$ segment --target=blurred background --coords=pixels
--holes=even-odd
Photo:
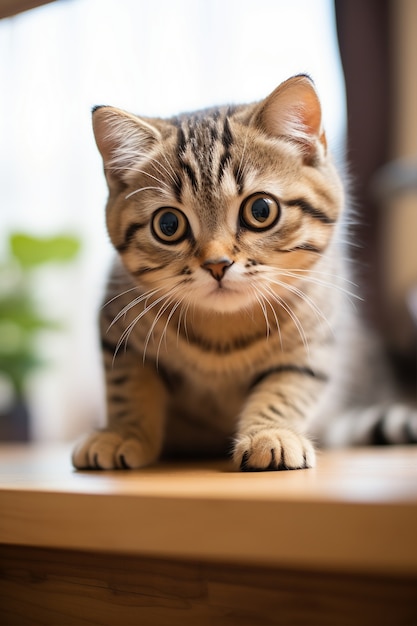
[[[417,266],[417,3],[413,0],[223,0],[57,0],[45,3],[27,0],[0,0],[0,440],[69,440],[102,423],[104,411],[96,319],[112,251],[104,228],[104,207],[107,193],[100,159],[91,130],[91,106],[106,103],[143,115],[165,116],[214,104],[248,102],[266,97],[281,81],[298,72],[311,74],[321,95],[326,130],[335,159],[343,165],[346,153],[351,175],[351,190],[362,222],[355,232],[363,277],[368,285],[367,312],[370,322],[383,330],[402,376],[415,389],[413,368],[416,352]]]

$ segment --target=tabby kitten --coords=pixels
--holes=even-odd
[[[344,196],[341,182],[328,153],[319,100],[310,78],[300,75],[286,81],[261,103],[205,110],[164,120],[138,117],[112,107],[96,107],[93,113],[94,135],[103,159],[109,190],[107,217],[108,232],[118,253],[110,278],[100,322],[107,393],[107,428],[88,436],[72,453],[75,468],[138,468],[154,462],[162,453],[198,456],[232,453],[237,468],[244,470],[273,470],[307,468],[315,465],[315,452],[310,436],[334,442],[368,441],[386,413],[384,402],[367,410],[364,421],[347,417],[343,407],[364,407],[373,402],[367,391],[382,395],[377,382],[383,374],[366,341],[366,350],[349,295],[352,288],[346,272],[342,240]],[[415,414],[402,407],[394,407],[396,429],[416,440]],[[363,365],[368,357],[372,366]],[[374,381],[365,380],[370,372]]]

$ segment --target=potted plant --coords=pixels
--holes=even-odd
[[[23,233],[13,233],[8,238],[6,257],[0,265],[0,440],[27,440],[29,436],[29,415],[25,397],[26,382],[32,372],[43,364],[36,343],[36,339],[39,332],[46,329],[59,329],[59,325],[56,321],[48,319],[39,308],[34,295],[34,275],[42,265],[52,263],[66,263],[74,259],[81,247],[77,238],[70,235],[60,235],[42,238]]]

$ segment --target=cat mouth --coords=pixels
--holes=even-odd
[[[210,291],[210,295],[217,294],[215,295],[226,294],[237,294],[239,293],[238,289],[234,288],[227,284],[225,284],[221,281],[214,285],[213,287]]]
[[[215,310],[219,312],[235,312],[244,308],[249,304],[248,299],[248,293],[241,289],[235,286],[231,286],[227,284],[220,283],[212,286],[206,293],[204,297],[200,299],[203,307]]]

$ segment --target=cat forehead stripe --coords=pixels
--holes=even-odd
[[[194,193],[199,193],[202,189],[214,191],[222,181],[228,167],[232,160],[232,154],[231,150],[234,143],[234,138],[230,123],[230,117],[234,110],[230,107],[226,110],[215,109],[207,113],[207,118],[198,115],[184,116],[180,118],[175,118],[171,121],[177,128],[177,142],[176,151],[181,169],[190,183]],[[234,180],[239,194],[243,192],[244,180],[244,167],[235,163],[231,173]],[[176,199],[181,201],[183,188],[182,181],[173,185]]]

